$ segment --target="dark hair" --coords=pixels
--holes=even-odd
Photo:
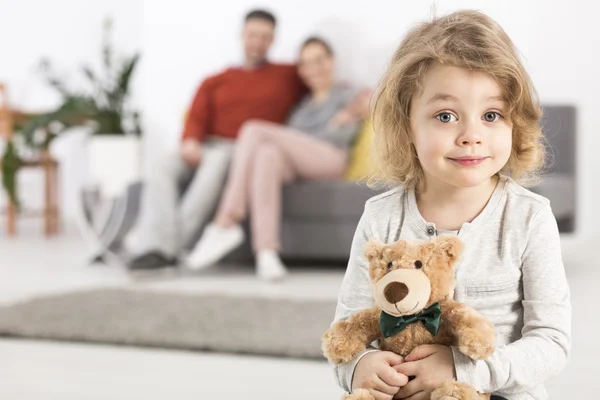
[[[301,46],[301,51],[306,47],[309,45],[313,44],[317,44],[321,45],[329,56],[333,56],[334,52],[330,44],[323,39],[319,37],[315,36],[311,36],[304,41]]]
[[[245,18],[245,22],[249,21],[251,19],[258,19],[270,22],[274,26],[276,26],[276,19],[274,15],[268,11],[257,9],[258,10],[253,10],[248,13]]]

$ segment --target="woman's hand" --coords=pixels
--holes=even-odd
[[[351,102],[349,106],[349,111],[358,119],[364,119],[368,117],[370,113],[370,102],[372,94],[372,89],[366,88],[360,91]]]
[[[363,89],[347,104],[345,108],[341,110],[330,120],[329,125],[330,128],[335,129],[348,124],[355,123],[368,117],[370,112],[369,107],[370,98],[372,93],[370,89]]]
[[[396,366],[395,369],[404,375],[414,378],[398,391],[394,398],[399,399],[422,400],[429,400],[432,392],[449,380],[455,379],[456,375],[452,351],[449,346],[433,345],[424,345],[416,348],[405,358],[405,362]]]
[[[338,112],[334,116],[329,123],[329,127],[335,129],[339,128],[341,126],[353,123],[357,121],[357,119],[353,113],[348,109],[343,109]]]

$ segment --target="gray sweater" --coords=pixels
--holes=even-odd
[[[507,177],[502,176],[492,196],[480,215],[470,223],[465,223],[457,233],[466,246],[462,259],[457,266],[455,300],[468,304],[494,323],[497,331],[497,350],[485,361],[473,361],[452,347],[458,381],[469,383],[481,392],[495,393],[511,400],[548,399],[543,383],[562,371],[567,361],[571,345],[571,314],[570,295],[562,260],[558,228],[548,200],[523,188]],[[424,220],[418,210],[414,192],[399,188],[372,198],[367,202],[353,241],[349,264],[343,281],[334,321],[347,318],[358,311],[374,305],[368,275],[368,264],[362,252],[368,240],[374,238],[387,243],[399,240],[429,240],[437,234],[435,225]],[[333,367],[340,387],[349,392],[356,363],[369,351],[377,351],[376,344],[349,363]]]
[[[354,89],[338,84],[331,89],[330,95],[322,102],[313,104],[311,95],[306,95],[292,112],[288,120],[287,125],[292,128],[301,131],[314,137],[325,141],[347,152],[353,140],[357,129],[357,124],[355,123],[345,125],[335,128],[329,126],[331,119],[341,110],[345,107],[355,94]]]

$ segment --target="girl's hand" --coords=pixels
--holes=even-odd
[[[404,375],[414,378],[398,391],[394,398],[399,399],[422,400],[429,400],[432,392],[449,380],[455,379],[456,375],[452,351],[449,346],[433,345],[424,345],[416,348],[405,358],[405,362],[394,367],[396,370]]]
[[[356,366],[352,382],[352,388],[353,392],[357,389],[366,389],[377,400],[391,400],[401,387],[408,382],[407,376],[397,372],[394,367],[402,364],[403,358],[395,353],[384,351],[375,351],[367,354],[362,357]]]

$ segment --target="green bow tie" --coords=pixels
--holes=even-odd
[[[410,324],[418,321],[422,321],[427,330],[433,335],[437,335],[440,326],[441,312],[441,307],[439,303],[435,303],[426,309],[418,313],[413,315],[396,317],[388,314],[382,311],[380,317],[380,328],[383,335],[386,338],[396,335],[404,329]]]

